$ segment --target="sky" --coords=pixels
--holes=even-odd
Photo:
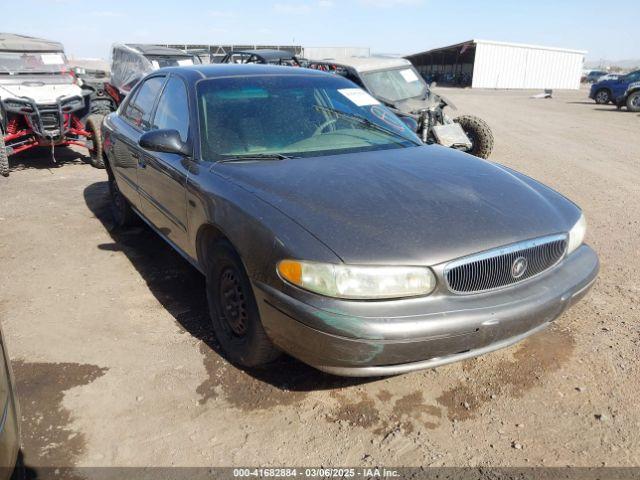
[[[619,60],[640,58],[640,30],[635,23],[637,0],[618,0],[612,4],[589,0],[519,0],[508,1],[492,0],[279,0],[274,1],[246,0],[185,0],[177,1],[149,0],[80,2],[76,0],[19,0],[21,14],[0,16],[0,31],[32,35],[63,42],[68,55],[108,59],[111,44],[115,42],[131,43],[266,44],[293,44],[305,46],[348,46],[371,47],[373,53],[408,54],[473,39],[482,39],[563,47],[588,51],[587,60]]]

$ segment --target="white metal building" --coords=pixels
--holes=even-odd
[[[422,74],[430,80],[443,84],[449,84],[479,88],[518,89],[579,89],[584,60],[585,51],[482,40],[473,40],[408,56],[407,57]]]

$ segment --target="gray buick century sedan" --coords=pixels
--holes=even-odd
[[[318,369],[345,377],[389,375],[446,364],[507,347],[545,328],[586,293],[598,276],[598,257],[584,242],[586,220],[578,206],[548,187],[511,169],[444,147],[422,144],[407,126],[371,96],[344,78],[306,69],[249,65],[215,65],[161,69],[144,78],[103,125],[104,151],[115,222],[121,228],[140,218],[205,275],[212,326],[224,354],[239,367],[266,365],[283,351]]]

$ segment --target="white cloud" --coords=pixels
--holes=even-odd
[[[327,8],[335,6],[333,0],[319,0],[318,2],[318,6],[323,8]]]

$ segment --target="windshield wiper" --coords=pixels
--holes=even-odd
[[[366,118],[359,115],[333,108],[317,105],[313,106],[319,110],[331,112],[337,115],[356,121],[367,128],[381,132],[414,144],[415,145],[419,145],[419,144],[400,133],[382,126]]]
[[[278,153],[258,153],[254,154],[234,155],[223,155],[216,161],[220,163],[235,162],[258,160],[285,160],[293,158],[293,157]]]

